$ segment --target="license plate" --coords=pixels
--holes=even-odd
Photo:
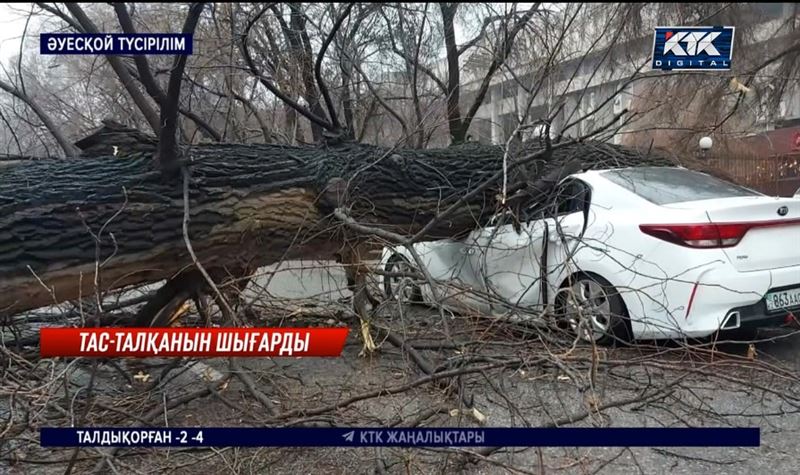
[[[793,308],[800,307],[800,287],[778,291],[767,293],[765,298],[766,300],[767,311],[769,312],[792,309]]]

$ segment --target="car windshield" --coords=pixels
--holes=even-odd
[[[613,170],[602,172],[603,177],[620,186],[655,204],[662,205],[685,202],[721,198],[755,196],[762,195],[757,192],[703,173],[686,169],[662,167],[639,167]]]

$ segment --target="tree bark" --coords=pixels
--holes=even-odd
[[[314,65],[312,55],[311,43],[306,28],[306,20],[299,4],[289,4],[290,13],[291,35],[284,29],[290,42],[292,52],[297,55],[297,59],[300,64],[300,69],[304,90],[304,97],[307,102],[312,113],[318,117],[328,118],[321,104],[314,76]],[[318,124],[311,121],[310,125],[314,142],[321,142],[323,135],[323,128]]]
[[[466,132],[462,129],[462,124],[460,106],[460,74],[459,55],[455,37],[454,22],[455,16],[459,5],[456,3],[440,3],[445,43],[447,55],[448,74],[447,87],[446,91],[447,95],[447,113],[448,125],[450,133],[451,143],[456,144],[465,142]]]
[[[289,258],[329,258],[342,247],[345,232],[332,215],[335,208],[344,208],[351,218],[408,236],[426,228],[425,238],[434,239],[455,236],[475,228],[495,212],[503,159],[502,147],[471,144],[435,150],[396,150],[349,143],[331,148],[219,144],[187,148],[185,165],[191,175],[189,198],[190,211],[189,237],[200,262],[208,269],[231,265],[261,266]],[[124,156],[85,157],[77,160],[38,160],[0,168],[0,317],[106,290],[166,279],[193,265],[182,238],[183,203],[181,182],[166,180],[151,157],[155,147],[149,143],[151,149]],[[523,178],[510,166],[509,190],[525,188],[528,183],[576,157],[590,166],[606,163],[641,163],[642,157],[635,152],[607,144],[563,144],[550,151],[527,151],[513,163],[526,163]],[[464,204],[441,220],[440,213],[456,203]]]

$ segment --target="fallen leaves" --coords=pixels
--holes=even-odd
[[[147,383],[150,379],[151,375],[143,372],[144,371],[139,371],[136,375],[132,376],[135,381],[139,381],[143,383]]]

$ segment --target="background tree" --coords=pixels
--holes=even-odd
[[[383,301],[369,309],[364,272],[355,272],[353,305],[293,303],[289,307],[268,291],[274,270],[254,267],[284,260],[340,257],[345,265],[361,270],[368,247],[409,246],[423,239],[458,238],[494,216],[517,217],[523,204],[548,201],[560,177],[585,167],[673,163],[700,133],[732,139],[764,122],[753,118],[789,97],[797,84],[797,11],[760,27],[747,18],[774,18],[764,6],[731,4],[348,4],[77,4],[39,3],[31,14],[29,31],[195,31],[195,53],[190,57],[40,57],[30,38],[4,71],[0,108],[2,138],[15,163],[0,166],[0,420],[0,458],[104,473],[125,462],[113,452],[74,451],[65,458],[47,459],[19,453],[18,446],[40,455],[31,426],[175,424],[175,413],[186,404],[202,405],[193,415],[251,421],[259,425],[349,424],[409,426],[451,422],[559,426],[580,423],[630,422],[620,412],[669,425],[692,423],[741,425],[740,417],[790,417],[797,406],[797,374],[757,356],[763,348],[724,360],[719,345],[605,349],[583,346],[555,325],[537,329],[477,313],[450,315],[440,306],[415,317],[413,309]],[[371,360],[342,359],[349,372],[330,385],[333,363],[318,371],[305,359],[293,370],[271,365],[260,378],[236,360],[198,371],[174,384],[189,366],[181,361],[158,367],[125,367],[126,362],[41,361],[26,348],[35,344],[38,325],[168,324],[183,317],[190,325],[244,318],[254,325],[318,324],[320,316],[341,325],[360,324],[362,338],[398,348]],[[663,73],[648,70],[653,25],[737,24],[735,69],[728,73]],[[547,451],[494,455],[503,448],[486,448],[476,452],[434,452],[427,466],[407,452],[352,457],[352,463],[376,464],[379,472],[394,468],[456,471],[469,461],[521,471],[575,466],[593,454],[578,454],[571,461]],[[223,462],[234,469],[255,452],[219,450],[212,455],[175,451],[167,459],[198,456],[184,465]],[[18,155],[69,155],[57,132],[83,150],[76,159],[27,161]],[[403,276],[436,289],[476,293],[453,282],[434,282],[421,271]],[[743,393],[769,408],[730,416],[730,401],[739,404]],[[168,175],[152,157],[182,158],[180,176]],[[122,376],[112,390],[94,390],[104,371]],[[630,453],[620,450],[590,468],[599,472]],[[250,467],[273,466],[256,456],[284,452],[258,451]],[[610,141],[642,145],[643,152],[604,143]],[[33,313],[23,310],[74,299]],[[136,461],[150,462],[161,455],[148,453]]]

